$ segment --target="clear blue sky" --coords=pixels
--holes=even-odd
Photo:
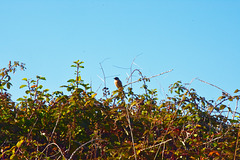
[[[203,80],[214,84],[232,94],[236,88],[240,89],[240,9],[240,1],[228,0],[204,0],[200,1],[186,0],[177,1],[161,0],[133,0],[129,1],[103,0],[88,0],[84,1],[74,0],[55,0],[47,1],[13,0],[11,1],[0,1],[0,68],[7,66],[9,60],[26,63],[27,70],[23,72],[19,71],[13,77],[13,86],[11,90],[14,99],[23,95],[24,90],[20,90],[19,86],[24,83],[21,78],[33,78],[37,75],[45,76],[47,81],[42,84],[51,91],[59,90],[59,86],[66,84],[67,80],[73,77],[73,71],[70,67],[73,61],[79,59],[85,62],[85,67],[82,71],[82,76],[85,82],[91,83],[95,92],[103,82],[98,76],[103,76],[99,64],[105,59],[103,66],[107,79],[107,85],[111,91],[115,89],[113,83],[113,76],[118,75],[124,84],[129,70],[115,67],[129,68],[133,60],[137,55],[142,54],[136,58],[134,68],[140,68],[144,75],[151,76],[174,68],[171,73],[152,79],[150,87],[159,89],[159,97],[164,98],[170,84],[180,80],[186,83],[190,82],[193,78],[198,77]],[[222,94],[220,90],[195,80],[191,86],[196,88],[198,93],[211,99]],[[136,80],[139,75],[135,74]]]

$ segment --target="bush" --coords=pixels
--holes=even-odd
[[[62,86],[70,93],[66,95],[59,91],[51,93],[40,84],[45,78],[37,75],[36,80],[24,79],[26,84],[19,87],[26,88],[26,95],[18,99],[18,103],[12,101],[8,90],[11,86],[11,78],[9,74],[15,71],[17,67],[25,69],[24,64],[20,64],[16,62],[1,70],[0,76],[0,126],[1,130],[0,135],[0,155],[1,159],[240,159],[239,145],[238,143],[240,134],[239,127],[239,113],[234,112],[224,103],[235,100],[238,101],[240,97],[239,95],[232,96],[228,94],[223,94],[215,101],[208,101],[203,97],[199,96],[193,88],[186,88],[181,82],[177,82],[170,86],[171,96],[159,102],[157,98],[157,91],[149,89],[146,84],[149,79],[143,77],[139,80],[144,82],[143,88],[146,92],[143,94],[134,93],[134,88],[125,88],[125,92],[120,90],[115,90],[109,98],[108,95],[108,88],[104,89],[104,98],[96,99],[96,93],[92,92],[89,85],[85,83],[81,78],[79,69],[83,67],[81,61],[75,61],[72,67],[76,67],[76,78],[69,80],[67,85]],[[222,114],[226,111],[234,114],[235,118],[230,119]],[[234,92],[238,93],[239,89]]]

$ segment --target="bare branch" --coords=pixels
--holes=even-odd
[[[238,105],[238,101],[240,100],[236,100],[236,105],[235,110],[232,116],[233,121],[234,119],[235,115],[237,111]]]
[[[131,64],[130,71],[131,73],[132,71],[132,65],[134,64],[139,67],[141,67],[134,62],[138,56],[139,58],[140,54],[141,56],[142,54],[143,53],[139,54],[136,56],[135,57],[132,62]]]
[[[122,69],[130,69],[128,68],[122,67],[114,65],[113,64],[114,67]]]
[[[198,78],[195,78],[198,80],[202,82],[212,86],[222,91],[222,92],[228,94],[226,95],[231,95],[229,93],[219,87],[208,82],[202,80]]]
[[[106,87],[106,79],[105,72],[104,71],[101,63],[99,63],[104,77],[103,81],[104,83],[104,87]]]
[[[236,147],[235,147],[234,160],[236,160],[237,150],[238,150],[238,142],[239,142],[239,136],[237,136]],[[238,129],[238,132],[237,135],[239,135],[240,132],[240,128]],[[238,126],[239,127],[239,126]]]
[[[134,154],[135,160],[137,160],[137,156],[135,147],[134,142],[133,134],[131,124],[130,117],[127,106],[126,109],[127,115],[127,119],[130,131],[131,135],[132,143]]]
[[[104,85],[104,89],[108,88],[106,86],[106,78],[104,70],[102,66],[102,64],[105,60],[110,59],[108,58],[106,59],[105,58],[102,62],[98,63],[100,64],[100,67],[102,71],[104,78],[103,79]],[[107,95],[109,94],[106,94],[106,89],[103,94],[107,99]],[[99,76],[99,78],[100,78],[100,77]]]
[[[43,153],[49,146],[54,145],[56,146],[63,157],[63,159],[67,159],[66,158],[61,150],[61,148],[55,143],[51,143],[47,145],[41,153]]]
[[[227,131],[222,135],[213,139],[212,139],[209,141],[201,144],[197,146],[197,147],[208,144],[221,138],[225,136],[229,131],[230,130]]]
[[[62,107],[61,107],[58,117],[57,121],[56,122],[50,137],[52,138],[49,140],[52,140],[53,135],[59,122],[61,115],[62,111]]]
[[[103,82],[104,82],[104,79],[102,78],[98,75],[97,75],[99,79]]]
[[[138,69],[136,69],[132,71],[129,78],[133,76],[132,75],[135,71],[139,71],[137,72],[139,73],[141,77],[142,78],[137,81],[134,81],[137,82],[143,80],[144,84],[145,87],[146,85],[146,79],[143,75],[141,71]],[[124,87],[130,84],[135,83],[133,82],[131,82],[129,83],[124,86],[122,87]],[[146,93],[147,95],[147,90],[148,89],[144,88]],[[129,80],[128,78],[127,82]],[[132,79],[131,78],[131,80],[132,80]]]
[[[38,120],[38,117],[37,117],[29,133],[28,134],[28,138],[29,138],[32,132],[32,131],[36,124]]]
[[[142,77],[143,78],[141,71],[138,69],[134,69],[136,70],[131,71],[131,73],[128,78],[127,81],[128,82],[129,80],[132,76],[135,71],[138,71],[139,73]],[[134,82],[132,82],[128,83],[131,84]],[[140,80],[139,79],[139,81],[140,81]],[[127,85],[128,85],[129,84],[127,84]],[[125,86],[126,86],[126,85],[125,84]]]
[[[99,139],[94,139],[92,140],[91,140],[85,143],[80,146],[73,152],[68,160],[71,160],[74,155],[79,149],[83,147],[89,143],[93,142],[94,141],[99,141],[97,140],[101,141],[105,141],[107,140]]]
[[[172,68],[171,70],[163,72],[159,74],[152,76],[146,79],[149,79],[162,75],[170,72],[174,70]],[[128,83],[122,87],[125,87],[131,84],[141,81],[140,79],[129,83]],[[131,75],[130,74],[130,76],[131,76]]]
[[[149,79],[162,75],[170,72],[174,70],[172,68],[171,70],[163,72],[159,74],[152,76],[147,79]]]
[[[96,94],[100,88],[102,84],[100,84],[96,91]]]
[[[151,146],[147,148],[145,148],[139,151],[142,151],[156,147],[166,143],[172,140],[173,139],[169,139],[167,140],[162,142],[158,144]]]

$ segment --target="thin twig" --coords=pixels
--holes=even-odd
[[[106,77],[101,63],[99,63],[104,77],[103,81],[104,83],[104,87],[106,87]]]
[[[136,56],[133,60],[130,67],[130,73],[132,73],[132,68],[133,64],[136,64],[134,62],[138,56],[142,55],[140,54]],[[130,77],[128,79],[131,77],[131,83],[132,81],[132,76],[128,76]]]
[[[102,71],[104,78],[103,77],[104,84],[104,88],[108,88],[106,86],[106,78],[104,70],[102,66],[102,63],[106,60],[110,58],[108,58],[104,59],[102,62],[98,63],[100,64],[100,67]],[[106,98],[107,98],[107,94],[104,94]]]
[[[112,66],[114,67],[122,69],[128,69],[130,68],[121,67],[114,65]]]
[[[60,110],[58,118],[55,125],[51,134],[50,140],[52,140],[52,137],[59,122],[60,116],[61,116],[62,108],[61,106],[61,110]]]
[[[164,159],[164,155],[166,144],[167,143],[164,143],[163,148],[162,155],[162,159]],[[154,157],[157,158],[157,156]],[[157,154],[156,153],[156,155],[157,155]]]
[[[237,127],[239,127],[237,135],[237,139],[236,144],[234,156],[234,160],[236,160],[237,151],[238,147],[239,136],[240,130],[240,126]]]
[[[139,151],[142,151],[153,148],[158,146],[162,146],[161,145],[166,143],[172,140],[173,139],[169,139],[165,141],[155,145],[151,146],[147,148],[145,148]]]
[[[132,80],[132,76],[135,71],[138,71],[139,73],[142,77],[143,78],[141,71],[138,69],[134,69],[136,70],[131,71],[131,73],[128,79],[127,78],[127,82],[128,82],[131,77]],[[140,80],[139,79],[139,81],[140,81]],[[127,85],[128,85],[129,84],[127,84]],[[125,86],[126,86],[126,85],[125,84]]]
[[[188,83],[188,91],[190,87],[194,80],[198,78],[196,77],[194,78],[189,82],[191,83]]]
[[[130,82],[132,82],[132,75],[131,77],[132,73],[132,67],[136,58],[142,54],[140,54],[136,56],[133,60],[130,67],[130,71],[131,75],[129,76],[127,77],[129,77],[128,79],[128,81],[130,77],[131,78]],[[131,87],[132,89],[132,85],[131,83]],[[132,98],[133,100],[133,96],[132,94]]]
[[[36,124],[38,120],[38,117],[37,117],[34,124],[33,125],[28,135],[28,139],[29,138],[32,132],[32,131]]]
[[[66,158],[61,150],[61,148],[55,143],[51,143],[47,145],[41,153],[43,153],[50,145],[54,145],[57,146],[57,147],[59,151],[63,157],[63,159],[67,159]]]
[[[208,142],[203,143],[202,145],[208,144],[219,139],[223,137],[223,134],[222,136],[214,138],[215,139],[212,139]]]
[[[172,68],[171,70],[163,72],[159,74],[152,76],[146,79],[149,79],[162,75],[170,72],[174,70]],[[137,80],[133,82],[131,82],[123,86],[124,87],[125,87],[131,84],[141,81],[140,79],[138,80]]]
[[[222,91],[222,92],[228,94],[226,95],[231,95],[229,93],[219,87],[208,82],[202,80],[198,78],[195,78],[198,80],[202,82],[212,86]]]
[[[203,143],[197,146],[197,147],[208,144],[221,138],[225,136],[229,131],[230,130],[226,131],[223,135],[210,140],[210,141]]]
[[[134,154],[135,160],[137,160],[137,156],[135,147],[134,143],[134,139],[131,125],[130,118],[127,106],[126,108],[127,116],[128,123],[130,130],[131,135],[132,143]]]
[[[101,83],[95,92],[96,94],[102,85]]]
[[[85,143],[80,146],[73,152],[68,160],[71,160],[75,153],[81,148],[89,143],[91,143],[91,142],[99,140],[100,141],[105,141],[107,140],[99,139],[94,139],[92,140],[91,140]]]
[[[238,106],[238,101],[237,99],[236,104],[235,110],[232,116],[232,120],[234,120],[235,114],[237,110]]]
[[[159,74],[152,76],[147,79],[149,79],[162,75],[170,72],[174,70],[172,68],[171,70],[163,72]]]

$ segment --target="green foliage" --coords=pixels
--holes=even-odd
[[[0,158],[3,159],[135,159],[235,159],[240,159],[239,143],[238,142],[240,134],[239,114],[232,111],[224,102],[239,100],[239,95],[232,96],[228,95],[222,95],[215,101],[209,101],[198,95],[194,89],[188,89],[181,82],[177,82],[170,86],[170,92],[174,95],[158,102],[156,89],[148,89],[146,82],[150,80],[141,79],[144,83],[143,88],[145,91],[144,95],[135,93],[133,88],[127,88],[125,92],[117,90],[113,92],[112,96],[109,98],[96,99],[96,94],[90,90],[90,86],[83,81],[80,75],[80,68],[83,68],[81,61],[75,61],[73,66],[76,70],[76,78],[68,80],[68,84],[63,86],[70,94],[67,95],[59,91],[49,93],[49,89],[44,89],[40,82],[47,79],[37,75],[35,80],[23,78],[24,84],[19,87],[25,90],[26,95],[17,99],[18,103],[12,102],[10,94],[5,91],[11,86],[9,73],[14,72],[19,63],[12,65],[10,64],[8,69],[2,69],[0,76],[1,83],[0,104]],[[230,119],[222,114],[226,112],[235,114],[235,119]],[[237,94],[239,90],[234,91]]]
[[[21,63],[21,65],[19,62],[15,61],[13,65],[12,64],[10,60],[9,63],[9,64],[7,68],[2,68],[0,71],[0,88],[1,92],[6,91],[7,91],[8,88],[9,90],[12,85],[10,82],[11,78],[9,74],[11,73],[15,73],[15,72],[18,66],[19,67],[20,67],[21,70],[25,70],[25,64]]]

